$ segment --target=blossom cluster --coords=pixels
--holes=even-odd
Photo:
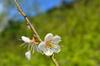
[[[47,56],[50,56],[54,54],[55,53],[59,53],[61,50],[59,44],[60,40],[61,42],[61,37],[57,35],[53,36],[53,34],[52,33],[48,33],[45,37],[44,40],[38,43],[38,41],[37,43],[33,37],[33,39],[27,38],[29,37],[23,36],[21,38],[23,42],[24,40],[25,45],[29,46],[28,47],[28,50],[25,54],[26,57],[29,61],[31,58],[31,56],[32,52],[36,51],[43,54]]]

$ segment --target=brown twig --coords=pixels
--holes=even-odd
[[[26,15],[23,11],[18,2],[16,1],[18,0],[15,0],[16,6],[19,12],[24,18],[25,19],[28,26],[29,26],[33,33],[34,38],[40,42],[41,41],[40,37],[32,24]]]
[[[56,59],[55,60],[54,53],[51,57],[52,60],[55,65],[56,66],[60,66]]]

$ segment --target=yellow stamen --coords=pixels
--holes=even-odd
[[[51,41],[46,41],[46,48],[53,48],[54,46]]]

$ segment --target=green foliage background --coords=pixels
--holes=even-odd
[[[61,8],[52,10],[52,11],[45,14],[31,18],[32,23],[33,23],[40,35],[42,39],[47,33],[51,32],[51,33],[60,35],[62,38],[62,42],[60,43],[62,50],[59,54],[56,55],[56,57],[59,62],[61,66],[100,66],[100,0],[88,0],[90,1],[86,4],[82,1],[73,5],[74,6],[70,8],[68,7],[64,7],[62,6]],[[38,53],[35,53],[30,61],[26,60],[25,56],[24,55],[27,49],[19,46],[23,43],[20,38],[23,34],[24,35],[31,37],[32,35],[31,31],[27,29],[25,28],[27,28],[25,23],[20,21],[21,22],[16,22],[10,21],[9,25],[0,35],[0,66],[54,66],[54,65],[49,57],[45,57],[45,56]]]

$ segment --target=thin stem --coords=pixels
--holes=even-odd
[[[60,66],[56,59],[55,60],[54,53],[51,57],[52,60],[55,65],[56,66]]]
[[[39,35],[32,24],[29,19],[23,11],[18,2],[16,1],[18,0],[15,0],[15,3],[17,8],[19,12],[24,18],[25,19],[28,26],[29,26],[33,33],[34,38],[38,40],[38,41],[42,41],[41,40]]]

